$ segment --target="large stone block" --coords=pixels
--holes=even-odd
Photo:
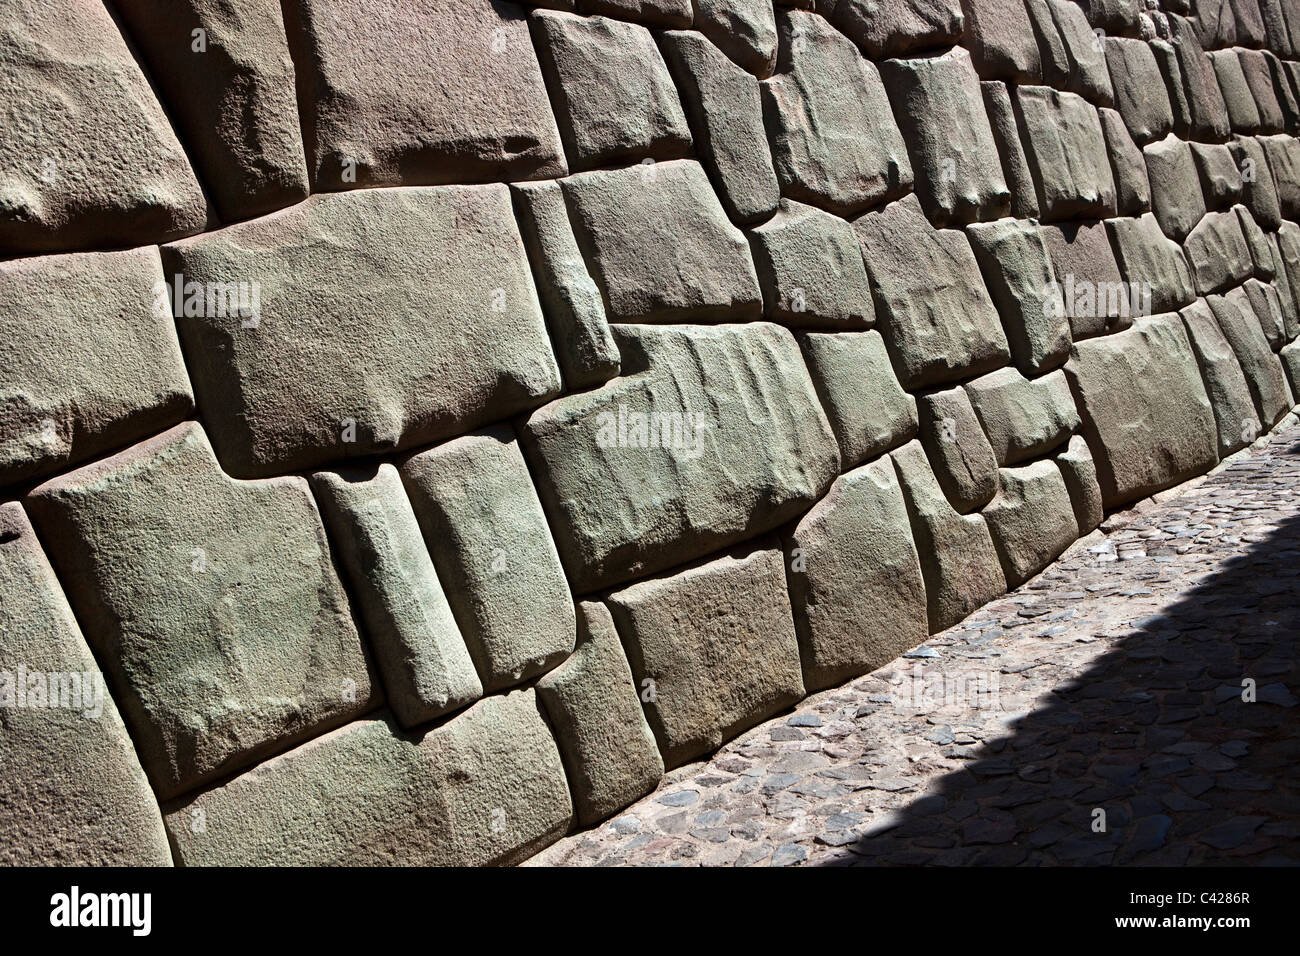
[[[1068,91],[1077,93],[1099,105],[1110,105],[1114,99],[1114,91],[1107,63],[1105,44],[1089,23],[1082,9],[1072,0],[1037,0],[1050,8],[1050,15],[1068,59],[1068,77],[1063,87]],[[1056,85],[1049,78],[1048,85]]]
[[[1293,342],[1281,350],[1279,357],[1282,363],[1291,387],[1293,395],[1300,395],[1300,342]]]
[[[1277,289],[1274,285],[1252,278],[1245,281],[1241,288],[1245,292],[1251,309],[1258,319],[1270,347],[1275,353],[1291,340],[1286,333],[1286,320],[1283,313],[1282,301]]]
[[[332,561],[324,529],[306,481],[296,476],[242,483],[223,475],[200,425],[187,422],[114,456],[42,484],[27,498],[29,510],[80,618],[97,624],[87,636],[107,672],[155,791],[165,799],[267,757],[371,708],[380,696]]]
[[[636,684],[654,690],[644,709],[668,769],[711,753],[725,741],[797,702],[805,693],[800,664],[800,651],[787,591],[783,554],[775,541],[765,540],[672,573],[642,581],[608,595],[607,601],[621,635]]]
[[[1045,459],[1021,467],[1001,469],[999,495],[983,512],[1009,587],[1018,587],[1045,568],[1075,540],[1079,532],[1071,498],[1060,469],[1053,459]]]
[[[1106,224],[1125,280],[1137,291],[1145,313],[1161,313],[1176,310],[1196,299],[1195,286],[1183,251],[1175,241],[1165,236],[1153,214],[1148,213],[1137,218],[1108,220]]]
[[[1123,329],[1131,325],[1133,297],[1129,286],[1124,282],[1104,224],[1099,221],[1040,226],[1040,230],[1049,252],[1074,341]]]
[[[1175,131],[1187,138],[1222,140],[1232,133],[1226,106],[1220,89],[1212,60],[1205,53],[1196,31],[1190,22],[1182,17],[1171,13],[1167,17],[1171,35],[1169,41],[1173,49],[1178,70],[1178,81],[1188,108],[1188,115],[1182,129],[1178,129],[1177,116]]]
[[[778,39],[773,4],[765,0],[694,0],[694,28],[701,32],[728,56],[746,70],[760,78],[770,75],[775,67],[778,48]]]
[[[836,27],[865,50],[868,56],[877,60],[911,51],[950,45],[959,39],[966,24],[960,0],[916,0],[882,3],[877,0],[836,0],[830,7],[829,15]]]
[[[1279,133],[1285,128],[1286,122],[1274,85],[1272,73],[1266,56],[1260,50],[1238,49],[1236,53],[1240,61],[1244,79],[1259,114],[1261,131],[1267,133]]]
[[[0,705],[3,715],[3,748],[0,752],[0,829],[5,835],[0,860],[4,866],[136,866],[171,865],[171,856],[158,808],[115,703],[20,504],[0,504],[0,682]]]
[[[1240,134],[1255,134],[1264,130],[1258,107],[1243,72],[1240,60],[1234,49],[1210,51],[1207,55],[1211,58],[1225,104],[1233,132]]]
[[[1244,290],[1239,288],[1223,296],[1210,296],[1207,300],[1224,335],[1236,354],[1247,381],[1264,430],[1269,430],[1293,407],[1294,403],[1281,363],[1270,347],[1261,325]]]
[[[816,501],[839,472],[839,451],[792,333],[771,323],[715,326],[615,326],[625,374],[598,390],[563,397],[532,414],[521,433],[560,552],[575,592],[583,594],[697,558],[782,524]]]
[[[965,389],[1001,466],[1012,465],[1038,456],[1067,441],[1069,436],[1079,426],[1079,418],[1064,373],[1058,370],[1034,379],[1025,378],[1015,368],[1003,368],[967,383]]]
[[[1181,243],[1206,213],[1205,197],[1201,191],[1196,163],[1188,143],[1171,134],[1162,140],[1148,145],[1143,149],[1151,191],[1153,213],[1164,234]]]
[[[1079,0],[1079,4],[1082,8],[1088,20],[1094,28],[1116,33],[1137,32],[1141,7],[1141,0]]]
[[[692,24],[693,12],[693,0],[576,0],[580,12],[588,14],[603,14],[622,19],[642,22],[650,25],[674,28],[687,27]]]
[[[992,500],[998,489],[998,459],[964,387],[954,387],[921,395],[917,402],[920,420],[919,436],[936,478],[952,506],[959,512],[966,513],[978,510]]]
[[[405,733],[384,714],[354,722],[170,808],[165,821],[179,862],[188,866],[461,866],[506,865],[522,861],[561,837],[572,824],[572,803],[560,755],[532,689],[484,699],[463,713],[418,734]]]
[[[980,76],[1019,82],[1038,82],[1042,77],[1039,49],[1024,0],[960,0],[965,21],[964,41]]]
[[[1014,110],[1006,84],[998,81],[981,82],[981,89],[989,121],[1001,160],[1004,177],[1011,195],[1011,215],[1018,219],[1037,218],[1039,214],[1038,201],[1032,175],[1019,134]]]
[[[804,685],[809,692],[831,687],[883,665],[926,639],[928,623],[924,580],[903,497],[891,460],[882,458],[840,476],[823,499],[803,517],[786,540],[791,601],[802,653]]]
[[[1238,201],[1243,191],[1242,172],[1238,169],[1229,146],[1221,143],[1210,144],[1193,142],[1189,144],[1199,177],[1202,193],[1208,208],[1221,209]]]
[[[1300,219],[1300,144],[1293,135],[1285,134],[1260,137],[1259,142],[1263,146],[1277,194],[1280,209],[1285,217],[1293,221]]]
[[[1239,170],[1243,186],[1243,202],[1263,229],[1271,231],[1276,230],[1282,225],[1282,214],[1277,190],[1262,143],[1253,137],[1236,136],[1229,145]]]
[[[1223,334],[1206,300],[1199,300],[1181,311],[1216,419],[1219,456],[1223,458],[1251,443],[1260,434],[1260,420],[1247,382],[1235,353]]]
[[[1116,190],[1100,122],[1095,108],[1077,94],[1059,92],[1046,87],[1017,87],[1013,101],[1029,163],[1033,171],[1041,215],[1045,221],[1111,215],[1116,207]]]
[[[1248,209],[1239,203],[1233,207],[1232,212],[1238,217],[1238,223],[1250,254],[1253,275],[1265,281],[1273,281],[1277,276],[1277,266],[1269,236],[1263,232]],[[1292,294],[1287,280],[1285,275],[1278,280],[1278,290],[1285,310],[1293,310],[1291,299]]]
[[[1239,283],[1251,275],[1254,263],[1237,215],[1232,211],[1208,213],[1187,236],[1184,243],[1184,251],[1198,294],[1206,295]]]
[[[1279,290],[1290,290],[1292,307],[1284,310],[1286,337],[1293,340],[1300,335],[1300,313],[1296,312],[1300,304],[1300,228],[1295,223],[1285,222],[1281,229],[1268,237],[1276,272],[1276,284]],[[1285,300],[1286,293],[1280,293]]]
[[[1154,52],[1146,41],[1129,37],[1108,36],[1104,39],[1106,60],[1112,83],[1115,109],[1119,112],[1137,144],[1145,144],[1162,138],[1173,130],[1173,109]]]
[[[1116,185],[1117,209],[1121,215],[1140,215],[1151,208],[1151,187],[1144,155],[1134,142],[1119,113],[1111,109],[1101,108],[1098,113],[1105,138],[1112,171]]]

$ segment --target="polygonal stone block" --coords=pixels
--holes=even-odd
[[[1001,466],[1012,465],[1040,455],[1065,442],[1080,422],[1064,373],[1058,370],[1034,379],[1025,378],[1015,368],[1003,368],[967,383],[965,388]]]
[[[1046,87],[1017,87],[1013,102],[1030,166],[1033,171],[1040,210],[1044,221],[1110,215],[1116,204],[1116,192],[1101,125],[1094,107],[1076,94],[1059,92]]]
[[[1260,434],[1260,421],[1248,384],[1239,362],[1206,301],[1201,299],[1182,310],[1181,315],[1199,364],[1206,389],[1215,415],[1219,456],[1223,458],[1249,444]]]
[[[1078,525],[1067,486],[1055,461],[1047,459],[1019,467],[1001,469],[999,495],[982,513],[987,523],[1009,587],[1016,588],[1041,571],[1066,549],[1078,537]]]
[[[956,386],[945,390],[923,394],[917,401],[920,420],[919,436],[935,476],[952,506],[962,514],[982,509],[996,494],[998,489],[998,460],[964,387]]]
[[[1135,141],[1141,145],[1162,138],[1173,129],[1173,111],[1155,55],[1147,42],[1129,37],[1107,36],[1105,42],[1106,60],[1112,83],[1115,109],[1119,112]]]

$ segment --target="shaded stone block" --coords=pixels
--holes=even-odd
[[[998,460],[964,387],[956,386],[945,390],[922,394],[917,401],[920,420],[919,437],[936,479],[954,509],[962,513],[976,511],[993,499],[998,489]]]
[[[1151,208],[1151,187],[1148,176],[1146,161],[1142,152],[1133,141],[1120,115],[1115,110],[1100,108],[1098,112],[1106,143],[1116,190],[1117,210],[1123,215],[1140,215]]]
[[[1065,442],[1079,424],[1079,418],[1064,373],[1058,370],[1036,379],[1025,378],[1015,368],[1003,368],[967,383],[965,389],[994,450],[999,465],[1008,466],[1036,457]]]
[[[1081,7],[1070,0],[1045,0],[1067,56],[1069,74],[1064,86],[1066,90],[1077,93],[1102,106],[1110,105],[1114,99],[1114,91],[1107,63],[1105,44],[1094,31]],[[1048,85],[1058,85],[1049,81]]]
[[[1281,363],[1270,347],[1260,322],[1252,309],[1245,290],[1235,289],[1223,296],[1210,296],[1207,300],[1224,335],[1236,354],[1246,379],[1264,430],[1270,430],[1294,405]]]
[[[1019,467],[1001,469],[999,494],[983,512],[1009,587],[1018,587],[1041,571],[1073,543],[1078,534],[1078,525],[1067,486],[1055,461],[1047,459]]]
[[[1030,166],[1033,171],[1041,215],[1045,221],[1111,215],[1116,207],[1115,187],[1100,122],[1095,108],[1076,94],[1059,92],[1046,87],[1017,87],[1013,102]]]
[[[1239,362],[1206,301],[1201,299],[1182,310],[1181,315],[1198,362],[1215,417],[1219,456],[1223,458],[1253,442],[1260,432],[1260,419],[1253,402],[1252,395]]]
[[[1171,134],[1158,142],[1146,146],[1143,151],[1146,162],[1152,197],[1152,211],[1165,234],[1179,242],[1183,241],[1206,213],[1205,199],[1200,188],[1197,167],[1189,145]]]
[[[1212,61],[1233,132],[1241,134],[1254,134],[1262,131],[1262,123],[1258,107],[1243,72],[1240,60],[1235,50],[1212,50],[1207,54]]]
[[[1208,213],[1187,236],[1184,245],[1186,257],[1198,294],[1206,295],[1236,284],[1248,277],[1253,270],[1253,261],[1237,216],[1233,211]]]
[[[1236,53],[1240,62],[1243,76],[1258,113],[1261,132],[1280,133],[1285,127],[1286,123],[1273,81],[1272,73],[1265,55],[1258,50],[1238,49]]]
[[[1262,329],[1271,349],[1276,352],[1291,340],[1286,333],[1286,326],[1280,297],[1275,287],[1252,278],[1244,282],[1241,288],[1245,292],[1251,309],[1259,321]]]
[[[694,0],[694,27],[701,32],[729,57],[746,70],[760,78],[768,77],[773,70],[777,59],[778,41],[773,5],[767,0]]]
[[[580,12],[587,14],[603,14],[622,19],[636,21],[656,26],[676,28],[691,26],[693,17],[693,0],[576,0]]]
[[[1077,340],[1126,328],[1131,324],[1133,298],[1131,289],[1123,279],[1104,224],[1099,221],[1040,226],[1040,231],[1049,251],[1073,339]]]
[[[1143,308],[1135,311],[1144,314],[1159,313],[1178,309],[1194,300],[1196,295],[1191,276],[1184,254],[1177,243],[1163,234],[1153,214],[1148,213],[1138,218],[1107,220],[1106,224],[1125,280],[1140,289]]]
[[[1114,104],[1137,144],[1144,144],[1163,138],[1173,130],[1173,111],[1155,55],[1147,41],[1129,37],[1107,36],[1105,40],[1105,54],[1114,94]]]
[[[1293,342],[1281,350],[1279,357],[1282,363],[1291,387],[1293,395],[1300,394],[1300,342]]]
[[[1037,218],[1039,214],[1037,196],[1031,171],[1020,139],[1014,111],[1006,84],[997,81],[981,82],[981,89],[990,125],[1000,157],[1005,181],[1011,195],[1011,215],[1018,219]]]
[[[1226,106],[1217,78],[1212,60],[1206,56],[1195,28],[1185,18],[1171,13],[1166,18],[1171,33],[1169,42],[1173,49],[1178,71],[1178,80],[1188,112],[1183,129],[1178,129],[1178,116],[1175,117],[1175,127],[1180,136],[1222,140],[1231,134],[1231,128]],[[1179,97],[1171,97],[1177,103]],[[1153,48],[1158,49],[1158,44],[1153,44]]]
[[[911,51],[950,45],[960,39],[965,23],[960,0],[910,0],[906,3],[881,3],[876,0],[837,0],[828,12],[834,25],[862,48],[874,61]]]
[[[1104,518],[1104,507],[1100,487],[1098,483],[1096,465],[1086,439],[1081,435],[1073,435],[1066,450],[1056,455],[1054,459],[1059,467],[1069,493],[1078,528],[1078,534],[1081,538],[1096,529]]]
[[[1264,149],[1259,140],[1252,137],[1236,136],[1229,145],[1240,174],[1243,187],[1243,202],[1263,229],[1270,231],[1277,230],[1282,224],[1282,214],[1277,191]]]
[[[1268,237],[1272,249],[1277,276],[1277,287],[1281,290],[1289,290],[1291,294],[1291,302],[1296,306],[1300,306],[1300,228],[1293,223],[1287,221],[1277,232]],[[1292,340],[1300,335],[1300,313],[1293,307],[1284,309],[1287,338]]]
[[[994,78],[1020,82],[1037,82],[1042,76],[1038,47],[1024,0],[962,0],[961,6],[965,21],[963,41],[968,48],[976,69],[982,78]]]
[[[1232,212],[1238,217],[1238,222],[1250,253],[1254,275],[1264,280],[1272,280],[1277,274],[1277,268],[1270,239],[1259,226],[1250,212],[1245,206],[1238,204],[1233,207]],[[1284,310],[1293,309],[1289,284],[1284,276],[1279,283],[1279,292],[1282,293]]]
[[[1093,27],[1116,33],[1137,32],[1141,7],[1139,0],[1080,0],[1079,4]]]
[[[1284,217],[1293,221],[1300,219],[1300,144],[1293,135],[1262,136],[1257,140],[1263,147],[1277,195],[1280,209]]]
[[[1242,175],[1228,146],[1220,143],[1212,144],[1194,142],[1188,144],[1193,157],[1206,204],[1210,209],[1221,209],[1238,201],[1243,191]]]

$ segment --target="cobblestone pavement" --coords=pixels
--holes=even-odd
[[[674,771],[654,793],[594,830],[570,836],[530,861],[534,865],[700,864],[705,865],[1292,864],[1300,862],[1300,724],[1297,719],[1297,635],[1300,631],[1300,430],[1293,415],[1274,434],[1205,477],[1113,517],[1029,584],[869,676],[805,700],[793,714],[772,719],[724,747],[713,759]]]

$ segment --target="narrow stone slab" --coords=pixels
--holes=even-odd
[[[1208,213],[1186,237],[1184,251],[1198,294],[1207,295],[1243,281],[1253,273],[1254,263],[1237,215],[1232,211]]]
[[[1057,454],[1054,459],[1059,467],[1069,493],[1077,524],[1079,537],[1086,536],[1100,525],[1104,517],[1104,505],[1097,477],[1096,465],[1086,439],[1081,435],[1074,435],[1064,453]]]
[[[1176,242],[1165,236],[1153,214],[1147,213],[1137,218],[1107,220],[1106,225],[1125,280],[1138,288],[1147,313],[1160,313],[1176,310],[1192,302],[1196,298],[1195,286],[1184,254]]]
[[[1251,137],[1236,136],[1229,145],[1241,175],[1243,186],[1243,201],[1264,230],[1277,230],[1282,224],[1282,215],[1278,194],[1263,147],[1259,140]]]
[[[694,0],[694,28],[701,32],[729,57],[746,70],[760,78],[768,77],[776,66],[778,39],[773,4],[765,0]]]
[[[1115,33],[1136,33],[1138,29],[1140,5],[1136,0],[1080,0],[1079,3],[1092,27]]]
[[[4,709],[4,773],[0,775],[0,828],[5,834],[0,860],[4,866],[170,866],[171,855],[159,810],[122,719],[21,505],[11,502],[0,506],[0,665],[0,704]]]
[[[1265,281],[1271,281],[1277,278],[1277,267],[1270,238],[1259,226],[1251,213],[1245,206],[1238,204],[1231,209],[1236,215],[1252,261],[1253,275]],[[1278,282],[1278,290],[1282,297],[1284,310],[1293,310],[1292,295],[1287,279],[1284,275]]]
[[[572,652],[576,636],[574,611],[564,573],[514,430],[503,424],[466,435],[412,456],[401,464],[402,479],[460,629],[487,692],[499,690],[551,670]]]
[[[398,472],[390,463],[376,467],[317,472],[311,476],[312,487],[362,613],[368,639],[387,693],[388,704],[403,727],[412,727],[471,703],[482,696],[483,689],[427,549]]]
[[[911,0],[905,3],[881,3],[876,0],[837,0],[829,14],[835,26],[861,47],[874,60],[911,51],[952,45],[961,37],[965,23],[960,0]]]
[[[1160,141],[1147,145],[1143,151],[1146,162],[1152,197],[1152,210],[1163,231],[1172,239],[1182,242],[1206,213],[1205,199],[1200,187],[1196,164],[1189,146],[1186,142],[1171,134]]]
[[[1041,72],[1040,83],[1062,90],[1069,85],[1072,73],[1069,53],[1048,0],[1024,0],[1024,5],[1029,16],[1033,35],[1039,47]],[[1085,28],[1092,36],[1092,28],[1084,19]]]
[[[1078,526],[1067,486],[1055,461],[1047,458],[1021,467],[1001,469],[999,495],[983,512],[1009,587],[1018,587],[1041,571],[1065,550],[1078,537]]]
[[[1170,43],[1174,50],[1179,72],[1179,79],[1190,114],[1185,129],[1176,131],[1186,137],[1220,141],[1231,135],[1231,126],[1212,60],[1205,53],[1196,30],[1190,21],[1171,12],[1165,18],[1170,30]]]
[[[1300,342],[1293,342],[1281,350],[1279,357],[1282,363],[1291,387],[1293,395],[1300,394]]]
[[[1270,347],[1275,353],[1291,340],[1286,333],[1286,326],[1280,297],[1276,288],[1271,284],[1264,283],[1252,278],[1244,282],[1241,288],[1246,293],[1251,309],[1258,319]]]
[[[1045,0],[1068,59],[1069,75],[1063,88],[1081,95],[1098,105],[1107,106],[1114,101],[1114,91],[1107,63],[1105,45],[1097,34],[1079,5],[1069,0]],[[1048,85],[1056,85],[1049,78]]]
[[[1173,130],[1173,111],[1155,55],[1147,41],[1130,37],[1106,36],[1104,41],[1107,67],[1111,77],[1115,108],[1121,115],[1135,141],[1141,145],[1163,138]]]
[[[1260,435],[1260,418],[1253,401],[1250,389],[1237,357],[1205,300],[1199,300],[1181,311],[1181,315],[1197,358],[1208,395],[1215,414],[1219,455],[1223,458],[1253,442]]]
[[[1268,237],[1274,260],[1277,277],[1277,286],[1280,290],[1290,288],[1292,304],[1300,305],[1300,228],[1295,223],[1285,222],[1278,231]],[[1284,309],[1286,336],[1290,341],[1300,335],[1300,314],[1294,308]]]
[[[928,623],[924,580],[903,497],[891,460],[882,458],[839,477],[826,495],[798,524],[786,540],[791,600],[802,653],[804,686],[810,692],[834,686],[884,665],[926,639]]]
[[[1211,296],[1207,300],[1224,335],[1236,354],[1246,378],[1264,430],[1270,430],[1295,404],[1279,359],[1272,351],[1244,290],[1235,289],[1223,296]]]
[[[603,14],[622,19],[645,23],[650,25],[674,28],[687,27],[692,24],[693,0],[576,0],[579,11],[588,14]]]
[[[1099,221],[1040,226],[1040,231],[1049,251],[1074,341],[1127,328],[1131,325],[1133,297],[1121,274],[1105,225]]]
[[[981,83],[981,89],[989,121],[1001,160],[1004,178],[1011,194],[1011,215],[1018,219],[1037,218],[1040,213],[1032,174],[1020,139],[1014,111],[1006,84],[995,81]]]
[[[26,502],[80,619],[97,622],[88,636],[107,672],[155,791],[165,799],[279,752],[373,707],[381,698],[333,565],[323,526],[305,478],[286,477],[254,482],[233,481],[222,472],[199,424],[184,423],[121,453],[40,485]]]
[[[1117,209],[1122,215],[1140,215],[1151,208],[1151,188],[1144,156],[1133,140],[1119,113],[1111,109],[1101,108],[1098,112],[1106,143],[1116,187]]]
[[[1101,125],[1094,107],[1076,94],[1059,92],[1046,87],[1029,86],[1016,88],[1013,102],[1030,166],[1033,171],[1039,207],[1046,221],[1111,215],[1116,206],[1116,192]]]
[[[1259,143],[1263,146],[1277,194],[1280,209],[1285,217],[1294,221],[1300,217],[1300,145],[1291,134],[1259,137]]]
[[[217,787],[169,808],[166,823],[179,862],[188,866],[461,866],[508,865],[525,859],[564,835],[572,823],[572,804],[560,756],[532,689],[484,699],[463,713],[420,734],[406,734],[385,715],[360,720],[299,747]]]
[[[1015,368],[1004,368],[966,383],[965,388],[1001,466],[1007,466],[1036,457],[1065,442],[1080,423],[1064,372],[1058,370],[1034,379],[1025,378]]]
[[[1255,134],[1263,131],[1259,110],[1241,67],[1241,62],[1234,49],[1209,51],[1207,55],[1211,58],[1233,132],[1240,134]]]
[[[976,511],[993,499],[998,489],[998,460],[965,389],[959,385],[945,390],[923,394],[918,400],[920,423],[919,436],[935,476],[952,506],[961,513]]]
[[[1279,133],[1284,130],[1286,123],[1273,81],[1272,73],[1264,53],[1258,50],[1246,49],[1238,49],[1236,53],[1240,62],[1244,78],[1259,114],[1261,131],[1267,133]]]

